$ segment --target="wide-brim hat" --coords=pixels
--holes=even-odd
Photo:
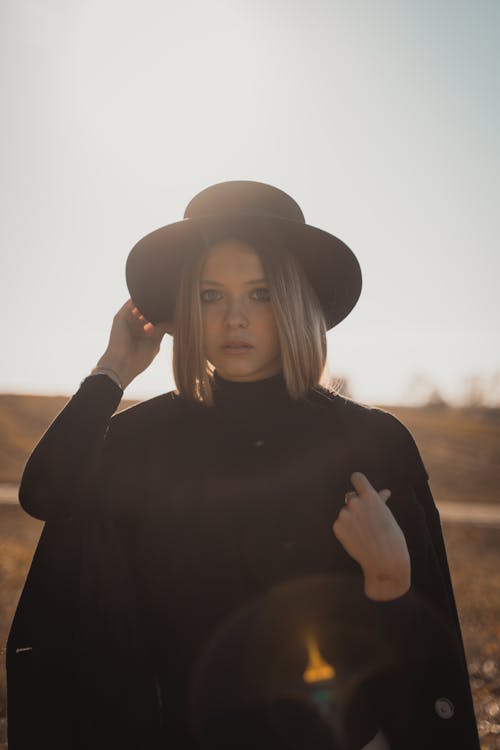
[[[126,279],[131,299],[148,321],[154,324],[173,321],[176,300],[183,265],[187,255],[205,248],[211,232],[227,229],[231,236],[236,235],[239,229],[259,226],[279,237],[282,245],[295,256],[316,293],[324,313],[328,330],[338,324],[351,312],[360,295],[362,283],[360,266],[354,254],[346,244],[328,232],[306,223],[301,209],[294,199],[278,188],[257,181],[227,181],[205,188],[190,201],[185,211],[183,220],[162,227],[146,235],[130,251],[126,265]]]

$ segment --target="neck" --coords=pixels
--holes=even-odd
[[[243,388],[252,389],[266,388],[273,384],[279,384],[286,388],[286,384],[283,372],[281,371],[273,375],[263,378],[249,381],[233,380],[224,377],[215,369],[213,378],[214,384],[214,388],[227,388],[237,390],[241,387],[243,393]]]
[[[213,381],[214,407],[220,412],[238,421],[245,422],[260,420],[265,416],[271,419],[288,410],[294,403],[288,393],[283,373],[279,373],[264,379],[252,381],[234,381],[225,379],[215,370]]]

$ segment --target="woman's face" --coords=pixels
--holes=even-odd
[[[278,331],[261,260],[251,245],[237,239],[229,238],[216,243],[209,250],[200,276],[200,291],[205,351],[206,356],[222,377],[229,380],[246,382],[260,380],[279,373],[282,368]]]

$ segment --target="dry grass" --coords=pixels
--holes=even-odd
[[[500,503],[500,409],[473,408],[467,409],[445,408],[421,408],[387,407],[390,411],[400,418],[412,432],[418,445],[431,480],[435,500],[495,503]]]
[[[444,531],[454,588],[461,621],[477,718],[483,750],[500,750],[500,529],[444,524]]]

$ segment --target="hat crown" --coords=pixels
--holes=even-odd
[[[272,217],[299,222],[305,225],[305,219],[302,211],[296,201],[283,191],[264,183],[252,181],[229,181],[213,185],[198,193],[189,203],[184,212],[184,219],[200,218],[211,216],[259,216]]]
[[[237,236],[240,229],[248,236],[248,229],[254,226],[262,242],[267,242],[267,238],[276,236],[283,247],[295,257],[312,286],[324,313],[327,327],[332,328],[347,316],[357,302],[362,286],[361,270],[354,254],[341,240],[323,230],[306,223],[303,213],[296,201],[283,191],[265,183],[253,181],[229,181],[213,185],[198,193],[187,205],[183,219],[153,231],[144,237],[132,248],[127,259],[126,275],[130,296],[145,318],[153,324],[174,319],[177,296],[186,257],[205,250],[214,236]],[[269,252],[273,252],[275,244],[270,241]]]

